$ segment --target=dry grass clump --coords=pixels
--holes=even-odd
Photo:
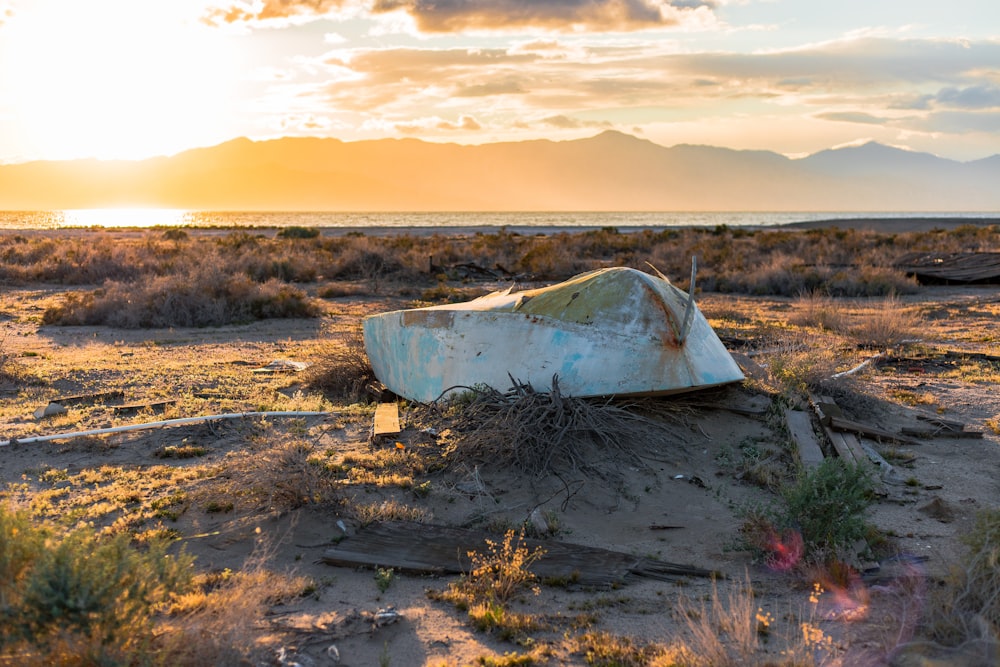
[[[715,582],[710,600],[694,607],[689,600],[682,599],[676,613],[686,626],[687,636],[672,643],[648,663],[652,667],[802,667],[826,664],[837,653],[833,640],[814,622],[815,608],[823,589],[815,587],[808,600],[813,609],[810,613],[787,615],[792,624],[786,637],[775,636],[775,617],[758,606],[748,577],[743,581],[733,581],[725,594],[720,593]]]
[[[763,344],[761,350],[755,358],[766,371],[762,376],[753,378],[749,381],[764,391],[790,397],[798,397],[823,386],[839,371],[844,361],[844,355],[837,350],[837,339],[815,340],[807,344],[804,336],[800,339],[786,336]]]
[[[156,277],[141,283],[108,282],[99,290],[82,294],[70,294],[62,305],[51,307],[44,312],[43,319],[44,324],[71,325],[102,325],[127,328],[204,327],[246,322],[260,319],[294,317],[316,317],[320,311],[301,290],[276,280],[258,284],[243,274],[231,275],[212,265],[205,265],[183,273]]]
[[[825,331],[840,332],[846,328],[847,316],[844,305],[839,301],[821,292],[815,290],[804,293],[800,293],[794,303],[795,310],[789,321],[797,326],[814,327]]]
[[[917,311],[903,306],[896,295],[891,295],[859,313],[856,323],[847,331],[857,342],[859,346],[880,349],[892,348],[914,338],[917,333],[921,318]]]
[[[875,348],[888,348],[898,346],[916,335],[922,318],[918,311],[903,305],[895,292],[881,299],[857,309],[850,308],[844,302],[814,291],[800,295],[794,303],[795,311],[788,321],[799,326],[812,327],[851,337],[860,347]]]
[[[972,530],[962,538],[969,549],[944,586],[933,593],[924,629],[930,638],[947,646],[956,646],[971,640],[987,640],[1000,644],[1000,510],[993,509],[979,512]]]
[[[207,666],[212,665],[263,664],[268,648],[259,641],[269,607],[287,602],[301,596],[314,586],[308,578],[293,574],[273,572],[267,566],[273,554],[267,539],[261,537],[242,568],[237,571],[226,570],[195,576],[193,589],[176,598],[158,632],[158,641],[162,664]]]
[[[25,476],[20,484],[12,485],[0,492],[0,496],[20,501],[38,518],[69,526],[82,522],[98,527],[102,534],[136,534],[148,526],[177,520],[190,504],[184,487],[203,474],[195,467],[150,466],[140,470],[108,465],[82,469],[78,474],[71,474],[65,469],[47,468]]]
[[[524,542],[524,529],[519,533],[508,529],[502,542],[487,540],[485,551],[471,551],[467,553],[471,563],[471,570],[458,581],[450,583],[447,590],[441,592],[433,591],[428,593],[431,598],[449,602],[461,610],[466,611],[474,627],[483,632],[497,632],[502,639],[515,639],[524,636],[528,632],[542,628],[540,622],[532,616],[511,611],[508,604],[518,595],[524,592],[539,593],[536,576],[530,570],[530,566],[545,554],[540,547],[530,550]]]
[[[381,385],[375,375],[365,349],[363,335],[359,329],[350,334],[343,340],[331,346],[327,354],[307,371],[306,383],[311,388],[322,392],[330,397],[353,402],[368,400],[381,394]]]
[[[29,379],[24,370],[13,355],[9,353],[6,344],[7,331],[5,330],[0,336],[0,387],[18,388],[23,385],[28,383]]]
[[[575,651],[582,654],[587,664],[597,667],[650,667],[657,664],[666,667],[685,664],[680,662],[662,662],[658,659],[664,652],[663,647],[653,644],[640,645],[637,641],[629,637],[618,636],[604,631],[591,631],[575,637]]]
[[[204,503],[222,503],[235,500],[239,503],[275,511],[285,511],[309,505],[337,504],[341,501],[340,486],[332,473],[319,463],[320,454],[312,444],[292,435],[277,435],[265,430],[250,447],[228,455],[222,468],[218,469],[218,475],[199,492],[199,500]]]
[[[414,487],[414,476],[423,474],[427,470],[426,458],[400,444],[392,449],[376,449],[366,453],[346,453],[339,457],[320,462],[320,464],[348,483],[410,489]]]
[[[615,405],[562,395],[555,377],[550,392],[537,391],[529,385],[515,382],[512,388],[503,393],[489,387],[474,387],[451,402],[450,409],[461,415],[460,434],[448,458],[461,463],[476,464],[486,462],[499,467],[510,467],[539,478],[562,468],[593,470],[592,462],[588,460],[588,444],[599,446],[603,452],[620,455],[642,469],[645,465],[630,446],[634,442],[648,441],[652,433],[663,429],[657,422]]]

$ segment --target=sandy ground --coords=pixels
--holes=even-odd
[[[900,569],[887,562],[854,592],[828,590],[815,608],[808,601],[810,588],[801,576],[769,568],[736,547],[741,508],[774,502],[774,494],[736,477],[723,456],[749,442],[765,447],[784,438],[767,419],[699,405],[701,401],[763,411],[770,398],[739,386],[686,399],[686,410],[675,410],[658,437],[635,445],[643,466],[618,458],[600,462],[601,475],[567,470],[564,476],[534,479],[485,465],[475,470],[458,466],[428,476],[430,492],[424,497],[401,489],[356,488],[353,501],[375,504],[392,499],[420,509],[426,522],[456,526],[524,522],[537,507],[557,523],[554,539],[717,570],[731,578],[718,584],[725,588],[750,579],[759,608],[773,618],[773,637],[798,634],[801,620],[809,617],[833,640],[840,665],[878,664],[909,640],[911,618],[892,613]],[[0,301],[4,353],[41,381],[37,386],[4,388],[0,438],[21,438],[165,418],[262,409],[331,410],[329,415],[291,424],[274,419],[270,433],[295,429],[314,449],[367,452],[371,414],[327,406],[302,392],[297,375],[253,372],[275,359],[313,361],[366,313],[400,305],[388,299],[341,299],[327,301],[328,315],[321,321],[289,320],[203,330],[122,331],[98,327],[51,327],[38,325],[40,312],[59,290],[37,288],[3,292]],[[327,566],[319,558],[342,535],[339,520],[353,536],[360,523],[336,508],[247,506],[238,501],[232,513],[208,513],[194,501],[169,527],[176,530],[201,571],[238,570],[261,544],[270,544],[269,568],[308,576],[318,583],[316,593],[276,607],[253,631],[270,640],[269,656],[280,647],[302,665],[334,664],[331,645],[344,665],[463,665],[528,648],[472,629],[461,611],[428,598],[427,590],[444,590],[453,577],[396,573],[386,591],[380,590],[372,569]],[[993,385],[951,376],[935,364],[897,363],[874,366],[852,377],[852,387],[867,399],[843,407],[852,418],[891,431],[922,425],[916,415],[947,417],[984,434],[981,439],[935,438],[892,450],[912,455],[912,462],[897,470],[908,483],[888,486],[869,516],[911,566],[903,572],[928,582],[944,574],[962,553],[959,536],[970,528],[976,510],[1000,506],[1000,438],[986,423],[1000,415],[1000,394]],[[606,589],[543,586],[537,596],[526,594],[513,608],[546,618],[550,629],[533,632],[534,646],[554,646],[550,664],[587,664],[568,637],[581,633],[572,619],[590,615],[591,630],[667,644],[687,635],[681,605],[699,606],[712,595],[713,581],[687,576],[674,582],[639,579]],[[105,436],[98,447],[90,440],[0,445],[0,483],[25,485],[15,501],[27,502],[45,470],[81,471],[110,465],[141,470],[160,465],[224,464],[230,455],[250,448],[258,429],[237,421]],[[993,288],[926,288],[908,300],[929,312],[924,339],[943,349],[997,353],[995,330],[997,297]],[[123,390],[126,404],[178,400],[164,413],[119,417],[106,405],[74,406],[67,415],[37,419],[31,413],[52,398],[109,389]],[[712,296],[703,309],[788,310],[788,301]],[[182,443],[202,443],[209,454],[192,462],[156,458],[159,448]],[[417,429],[404,409],[402,434],[381,446],[434,446],[433,438]],[[390,606],[399,612],[399,621],[376,628],[372,614]],[[902,390],[920,396],[923,403],[907,406],[894,399]],[[914,595],[910,607],[917,609],[924,599]]]

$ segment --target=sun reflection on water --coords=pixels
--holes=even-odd
[[[181,226],[191,223],[191,212],[181,209],[146,208],[106,208],[102,209],[70,209],[62,211],[63,218],[58,227],[110,227],[115,228],[130,227]]]

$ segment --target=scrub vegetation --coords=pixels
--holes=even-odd
[[[126,236],[95,228],[58,240],[39,234],[9,233],[0,237],[0,281],[4,284],[50,283],[81,288],[45,312],[45,322],[56,324],[105,324],[121,327],[208,326],[273,317],[315,317],[319,312],[307,301],[306,288],[315,294],[337,294],[337,283],[360,282],[370,293],[391,292],[433,298],[454,292],[441,286],[443,281],[467,278],[470,274],[522,281],[557,281],[600,266],[655,267],[667,276],[688,276],[691,257],[699,258],[698,287],[707,292],[789,296],[811,294],[826,297],[885,297],[914,291],[916,283],[893,265],[896,258],[910,252],[996,250],[997,228],[968,226],[954,230],[892,234],[836,229],[811,230],[673,229],[620,233],[614,228],[547,235],[521,235],[503,230],[490,234],[455,235],[323,236],[317,230],[217,231],[209,235],[181,233],[178,229],[137,231]],[[877,345],[888,333],[879,327],[861,333]],[[819,304],[813,310],[818,318],[824,316]]]
[[[895,257],[917,250],[997,250],[997,228],[889,235],[838,229],[805,232],[720,229],[622,233],[612,229],[537,237],[502,232],[465,236],[332,237],[297,228],[283,232],[214,230],[80,231],[58,239],[32,233],[0,235],[0,284],[29,294],[7,303],[0,342],[0,415],[6,429],[63,431],[152,420],[152,405],[171,398],[156,419],[253,410],[323,410],[329,417],[239,421],[142,434],[82,437],[64,445],[7,444],[0,451],[23,466],[0,485],[0,664],[124,665],[321,664],[343,654],[343,664],[407,664],[392,653],[444,613],[447,630],[423,647],[426,665],[633,665],[641,667],[792,667],[873,662],[909,649],[919,657],[990,655],[1000,623],[1000,517],[985,498],[947,576],[906,575],[858,602],[879,634],[856,642],[871,654],[859,655],[820,613],[820,597],[832,586],[839,597],[863,597],[855,569],[860,542],[893,554],[893,535],[878,533],[869,520],[876,498],[870,472],[833,458],[805,472],[778,417],[786,407],[805,407],[809,393],[832,395],[849,412],[869,415],[874,403],[939,408],[946,400],[921,384],[894,385],[875,399],[851,371],[876,358],[977,387],[997,379],[994,302],[931,307],[902,297],[917,285],[891,265]],[[733,414],[685,400],[590,401],[532,389],[475,387],[445,403],[421,406],[399,401],[405,434],[377,440],[369,431],[380,389],[364,351],[357,320],[376,309],[467,298],[502,283],[558,280],[598,266],[628,265],[686,277],[691,255],[699,257],[700,308],[731,350],[744,354],[748,380],[727,397],[759,400],[753,436],[698,433],[705,424],[734,420]],[[545,551],[526,548],[524,535],[585,543],[605,538],[575,529],[566,509],[575,502],[601,504],[606,491],[625,511],[600,509],[608,525],[655,503],[646,534],[677,529],[660,492],[668,485],[724,503],[734,486],[769,501],[738,515],[729,550],[755,567],[782,572],[782,608],[761,606],[774,591],[743,578],[667,582],[643,599],[628,590],[590,590],[573,581],[540,580],[530,569]],[[469,571],[449,579],[425,578],[383,564],[360,574],[353,568],[311,570],[319,551],[378,521],[436,522],[461,505],[469,526],[493,532],[484,549],[464,554]],[[136,416],[97,403],[39,421],[24,417],[55,395],[111,390],[149,402]],[[953,321],[954,311],[987,324],[955,335],[987,353],[954,360],[922,341],[929,323]],[[176,333],[171,327],[210,327],[278,318],[308,318],[307,329],[281,329],[268,347],[259,329],[241,329],[238,354],[234,334],[209,330]],[[356,575],[385,607],[411,596],[399,625],[383,626],[340,582]],[[256,373],[274,352],[312,362],[301,372]],[[901,468],[912,464],[913,454],[881,445],[881,454]],[[448,662],[431,648],[470,646],[460,662]],[[707,461],[708,475],[673,474],[694,459]],[[880,624],[890,617],[906,620],[904,639]],[[921,492],[924,482],[908,470],[905,494]],[[529,503],[511,487],[521,480],[538,494]],[[656,618],[657,632],[632,632],[645,616]],[[311,518],[321,529],[294,534],[294,522]],[[890,588],[902,611],[875,604]],[[216,563],[229,549],[239,554],[236,562]],[[982,421],[995,435],[1000,414]]]

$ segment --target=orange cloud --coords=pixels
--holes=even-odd
[[[679,25],[691,18],[702,22],[706,15],[712,15],[717,0],[360,0],[364,10],[374,15],[401,12],[410,16],[420,31],[428,33],[444,33],[471,30],[501,30],[535,28],[558,31],[596,30],[601,31],[628,31]],[[341,9],[357,9],[359,3],[353,0],[266,0],[262,3],[253,3],[248,0],[235,0],[211,10],[205,17],[206,22],[215,25],[292,19],[297,17],[322,16]]]
[[[715,2],[654,0],[376,0],[372,8],[374,14],[401,10],[413,17],[418,28],[424,32],[455,32],[465,30],[500,30],[531,27],[558,30],[597,29],[601,31],[624,31],[681,24],[687,14],[714,10]]]

